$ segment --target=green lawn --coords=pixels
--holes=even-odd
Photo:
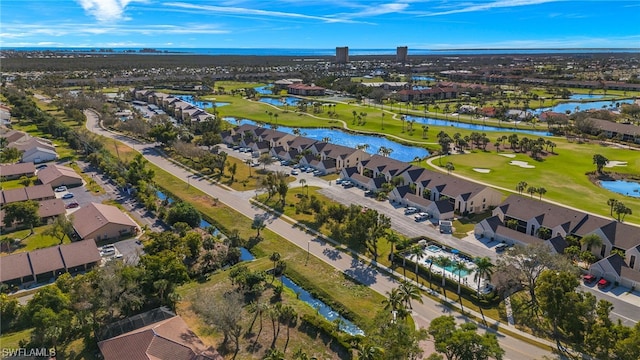
[[[29,251],[53,246],[59,244],[59,240],[51,236],[44,235],[43,232],[50,227],[47,225],[34,228],[34,234],[30,236],[30,230],[28,229],[10,232],[8,233],[3,232],[2,236],[14,239],[19,239],[22,240],[14,245],[12,253],[25,252]],[[64,243],[69,243],[70,241],[68,237],[65,237]],[[3,252],[3,255],[8,254]]]
[[[7,333],[3,333],[0,337],[0,348],[7,349],[16,349],[20,347],[20,341],[24,340],[28,342],[31,336],[32,329],[27,329],[15,332]]]
[[[549,155],[541,161],[536,161],[523,154],[515,154],[516,158],[510,158],[500,155],[495,152],[487,152],[475,151],[471,154],[453,155],[443,158],[441,163],[452,162],[455,167],[454,172],[492,185],[514,190],[517,183],[525,180],[530,186],[543,187],[548,191],[543,198],[560,202],[564,204],[608,217],[611,211],[606,201],[610,198],[614,198],[623,202],[632,209],[638,209],[640,205],[640,199],[626,197],[606,190],[592,183],[584,173],[595,171],[592,158],[594,154],[601,154],[610,160],[621,161],[627,161],[628,165],[624,167],[605,168],[605,171],[613,171],[640,177],[640,157],[637,152],[624,149],[602,146],[597,141],[584,144],[570,143],[563,139],[556,138],[552,140],[559,145],[555,150],[558,155]],[[528,169],[508,164],[513,160],[527,162],[536,168]],[[626,221],[640,223],[640,214],[636,213],[626,217]],[[492,170],[487,174],[476,172],[472,168],[484,168]],[[513,154],[508,148],[500,154]],[[437,165],[439,161],[433,161]]]

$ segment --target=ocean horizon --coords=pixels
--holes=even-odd
[[[335,48],[328,49],[316,48],[166,48],[140,47],[130,48],[80,47],[76,48],[68,47],[15,47],[2,49],[4,51],[47,51],[63,53],[125,54],[140,55],[188,55],[235,56],[285,56],[290,57],[335,56]],[[548,54],[586,54],[609,53],[640,53],[640,48],[572,48],[562,49],[554,48],[502,49],[409,49],[409,56],[444,55],[496,55],[519,54],[525,55]],[[349,48],[349,56],[361,56],[384,55],[392,56],[396,54],[396,49],[379,48],[375,49],[367,49]]]

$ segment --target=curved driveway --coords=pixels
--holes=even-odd
[[[338,251],[329,243],[313,235],[294,227],[289,223],[279,218],[270,217],[267,221],[267,228],[304,250],[308,249],[311,254],[368,286],[379,293],[384,294],[397,286],[397,281],[374,266],[368,265],[357,255],[350,256]],[[217,198],[226,205],[250,218],[256,215],[265,215],[264,211],[250,203],[246,195],[236,191],[219,187],[197,177],[163,157],[155,148],[153,144],[144,144],[122,135],[108,131],[100,127],[98,116],[94,112],[87,110],[85,114],[87,118],[86,126],[91,132],[120,141],[133,148],[144,155],[146,159],[155,165],[172,174],[178,179],[195,187],[213,197]],[[498,338],[502,348],[506,351],[505,359],[520,360],[540,359],[546,356],[553,356],[550,352],[505,334],[497,333]],[[429,297],[423,296],[423,304],[417,303],[413,305],[413,315],[420,324],[428,324],[430,320],[443,315],[453,315],[461,322],[471,321],[467,317],[453,312],[447,307]],[[501,327],[552,346],[552,343],[533,337],[505,324],[500,324]]]

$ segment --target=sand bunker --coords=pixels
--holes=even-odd
[[[606,165],[603,167],[610,168],[618,166],[627,166],[627,161],[608,161]]]
[[[498,155],[503,156],[509,158],[514,158],[517,156],[514,154],[500,154]]]
[[[514,161],[510,161],[510,165],[518,166],[522,168],[535,168],[535,166],[533,165],[529,165],[528,162],[524,161],[518,161],[512,160]]]
[[[480,168],[473,168],[473,171],[480,173],[490,173],[491,170],[490,169]]]

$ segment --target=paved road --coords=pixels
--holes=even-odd
[[[342,271],[378,292],[384,294],[397,286],[397,282],[389,276],[379,271],[375,266],[367,265],[356,256],[349,256],[335,250],[331,245],[315,236],[293,227],[287,222],[279,218],[269,217],[266,222],[268,228],[297,246],[305,250],[309,249],[310,253],[325,262]],[[104,130],[99,126],[97,116],[92,112],[86,110],[87,120],[87,128],[91,131],[101,135],[121,141],[140,152],[152,163],[169,172],[186,183],[190,177],[190,186],[194,186],[204,192],[219,199],[223,203],[250,218],[257,215],[266,216],[265,212],[250,203],[245,196],[236,191],[223,189],[204,180],[191,178],[191,173],[167,160],[150,144],[142,144],[127,137]],[[501,345],[506,351],[505,359],[515,359],[520,360],[539,359],[552,354],[528,343],[501,333],[497,333]],[[424,304],[414,304],[413,315],[419,318],[421,323],[427,323],[436,317],[443,315],[453,315],[462,322],[466,322],[470,320],[457,313],[452,313],[447,307],[427,297],[423,297]],[[517,331],[514,327],[510,331]]]

